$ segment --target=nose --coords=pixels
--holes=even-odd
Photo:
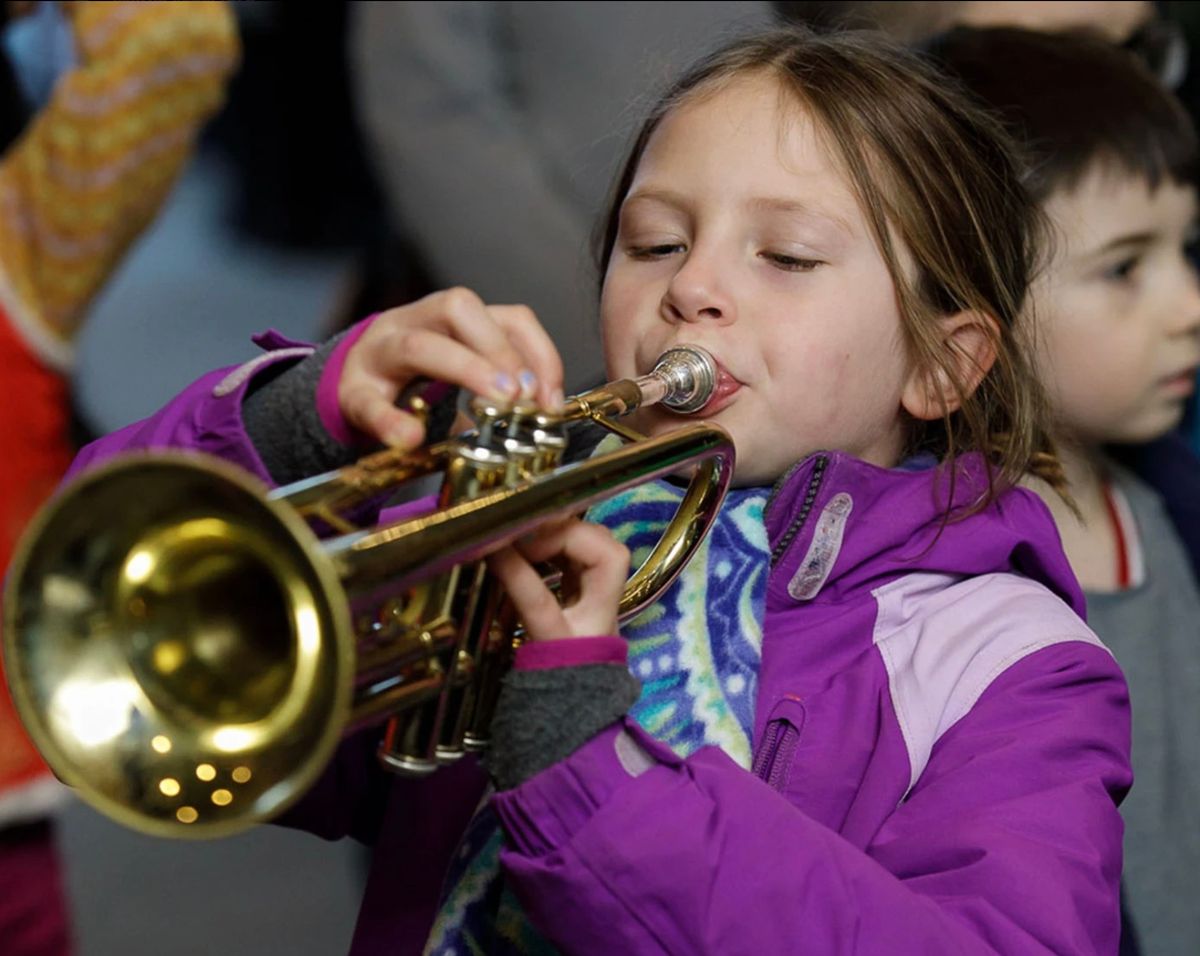
[[[1180,277],[1179,298],[1175,308],[1172,312],[1172,318],[1169,329],[1170,334],[1191,336],[1200,333],[1200,274],[1197,263],[1193,261],[1189,255],[1185,254],[1182,273]]]
[[[664,318],[676,322],[698,322],[713,321],[728,323],[737,318],[734,298],[727,286],[729,276],[718,265],[714,256],[695,249],[690,252],[672,278],[664,294],[661,305]]]

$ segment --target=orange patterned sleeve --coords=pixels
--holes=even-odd
[[[233,13],[225,2],[81,2],[61,4],[75,31],[78,65],[61,76],[49,101],[0,162],[0,305],[43,360],[62,369],[71,363],[71,343],[90,303],[132,242],[153,219],[192,152],[201,125],[223,102],[225,85],[238,60],[239,46]]]

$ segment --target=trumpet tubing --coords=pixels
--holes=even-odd
[[[36,744],[58,776],[101,811],[135,829],[168,836],[213,836],[234,832],[280,812],[312,784],[345,734],[386,721],[379,759],[398,773],[423,774],[487,745],[491,713],[520,630],[482,558],[538,527],[641,484],[695,466],[683,502],[661,541],[627,584],[620,611],[625,618],[658,597],[693,553],[716,514],[732,474],[733,447],[717,426],[696,422],[647,440],[614,419],[649,401],[701,408],[715,384],[715,366],[702,352],[690,349],[666,354],[652,375],[616,382],[571,399],[559,415],[474,401],[475,432],[412,452],[381,451],[344,469],[272,491],[230,464],[186,453],[131,454],[81,477],[38,514],[22,541],[6,587],[4,633],[7,674],[16,704]],[[360,527],[349,517],[357,508],[391,493],[412,477],[440,471],[444,479],[434,510],[385,524]],[[633,440],[613,452],[563,466],[565,423],[588,418]],[[322,541],[312,526],[336,532]]]

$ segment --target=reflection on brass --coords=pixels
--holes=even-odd
[[[648,377],[611,383],[569,400],[554,414],[524,404],[509,408],[475,400],[475,431],[413,452],[379,451],[342,470],[271,491],[231,464],[188,453],[131,454],[81,477],[46,507],[27,530],[8,577],[3,631],[8,679],[24,722],[52,769],[94,807],[128,825],[158,835],[210,836],[234,832],[281,812],[311,785],[346,732],[385,722],[379,760],[399,773],[424,774],[487,745],[498,687],[521,637],[520,624],[482,558],[534,530],[650,480],[691,471],[679,510],[658,544],[628,581],[619,609],[624,620],[654,600],[684,566],[714,519],[732,474],[733,444],[721,428],[698,421],[648,439],[613,420],[647,403],[699,409],[715,387],[716,366],[696,349],[668,352]],[[360,526],[354,522],[409,480],[440,471],[443,486],[431,511],[388,523]],[[591,419],[631,442],[580,463],[562,465],[567,424]],[[199,782],[233,781],[206,794]],[[321,541],[308,521],[335,535]]]

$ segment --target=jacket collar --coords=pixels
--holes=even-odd
[[[959,458],[952,490],[948,468],[931,467],[915,470],[881,468],[839,452],[821,452],[800,461],[776,484],[764,513],[772,563],[768,592],[768,604],[840,601],[857,592],[871,590],[903,574],[920,571],[965,576],[1014,571],[1042,582],[1082,615],[1084,611],[1083,596],[1063,552],[1057,529],[1043,501],[1026,489],[1009,489],[983,510],[964,519],[944,521],[947,501],[956,509],[967,507],[987,489],[987,477],[982,457],[972,454]]]

